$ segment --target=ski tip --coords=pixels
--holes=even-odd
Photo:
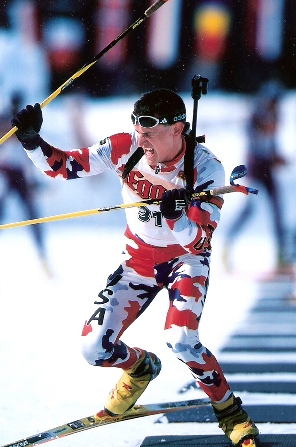
[[[250,439],[245,439],[240,445],[240,447],[256,447],[256,443],[254,439],[248,438]]]

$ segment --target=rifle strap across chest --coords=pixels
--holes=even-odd
[[[184,174],[186,181],[186,189],[191,196],[193,192],[194,180],[194,151],[197,143],[205,143],[205,136],[203,135],[196,137],[195,142],[193,140],[190,134],[184,134],[186,145],[186,149],[184,159]],[[144,155],[144,151],[142,147],[138,147],[132,156],[128,160],[125,166],[124,170],[122,174],[123,181],[128,175],[134,167]]]
[[[190,133],[184,135],[186,144],[186,149],[184,159],[184,174],[186,181],[186,189],[191,196],[193,192],[194,182],[194,154],[195,148],[197,143],[205,143],[205,136],[203,135],[196,137],[195,142]]]

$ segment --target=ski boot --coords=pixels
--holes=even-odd
[[[234,445],[242,447],[252,447],[256,446],[254,439],[259,433],[259,430],[241,406],[242,402],[239,397],[235,398],[232,394],[226,402],[220,404],[212,403],[213,409],[219,423],[219,427],[223,430],[226,436],[231,440]]]
[[[161,361],[156,355],[136,348],[136,350],[140,352],[140,356],[136,363],[129,369],[124,371],[122,376],[116,384],[114,389],[111,390],[105,402],[105,409],[106,413],[112,416],[125,413],[128,410],[133,407],[138,399],[147,387],[150,381],[157,377],[161,369]]]

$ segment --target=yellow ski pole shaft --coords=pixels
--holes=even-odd
[[[84,65],[75,73],[58,88],[51,94],[40,104],[41,108],[45,107],[45,106],[55,98],[64,90],[71,85],[74,80],[79,77],[93,65],[108,51],[120,41],[124,37],[130,32],[139,26],[145,19],[149,17],[158,9],[165,3],[169,0],[158,0],[148,8],[140,18],[139,18],[112,41],[103,49],[87,63]],[[17,126],[13,126],[5,135],[0,138],[0,145],[2,144],[17,131]]]
[[[45,217],[38,218],[29,220],[10,223],[0,225],[0,230],[2,230],[14,228],[27,226],[37,224],[52,222],[74,218],[89,216],[103,213],[104,212],[112,211],[134,207],[139,207],[144,205],[142,204],[158,204],[160,201],[147,200],[147,201],[136,202],[134,203],[117,205],[108,207],[101,208],[74,212],[63,214]]]
[[[104,212],[112,211],[136,207],[140,207],[144,205],[160,204],[161,200],[154,199],[126,204],[123,204],[112,206],[94,209],[63,214],[58,215],[39,218],[11,223],[4,224],[0,225],[0,230],[8,229],[26,226],[37,224],[57,221],[64,220],[72,218],[84,217],[103,213]],[[192,199],[203,198],[208,198],[214,196],[225,194],[233,192],[239,192],[247,194],[253,190],[244,186],[238,185],[229,185],[200,192],[192,195]]]

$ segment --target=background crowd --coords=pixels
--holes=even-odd
[[[268,77],[279,77],[287,88],[296,88],[295,70],[296,12],[294,0],[172,0],[165,5],[142,26],[135,30],[102,58],[91,71],[85,74],[73,88],[98,96],[135,93],[162,85],[183,91],[189,83],[185,81],[198,71],[210,79],[211,89],[221,89],[231,92],[255,92]],[[59,86],[81,66],[96,54],[138,18],[155,1],[151,0],[84,0],[79,2],[72,0],[2,0],[0,7],[0,25],[2,34],[6,34],[10,41],[19,32],[23,38],[10,50],[21,59],[29,48],[28,39],[45,58],[49,74],[51,90]],[[29,72],[33,84],[37,82],[35,78],[43,68],[40,53],[36,58],[40,63],[38,72]],[[10,70],[11,61],[0,69]],[[28,79],[23,72],[22,77]]]
[[[244,118],[246,161],[253,180],[260,183],[259,188],[266,189],[271,204],[269,216],[273,222],[276,245],[277,268],[291,262],[291,253],[287,261],[284,246],[287,233],[283,222],[277,182],[277,171],[289,163],[282,154],[279,136],[281,102],[286,94],[296,88],[295,66],[296,32],[296,10],[293,0],[170,0],[146,21],[127,36],[61,94],[75,98],[82,97],[97,101],[122,96],[137,95],[152,88],[165,87],[190,95],[191,78],[197,73],[209,79],[209,91],[245,96],[249,105],[249,115]],[[40,102],[63,83],[144,13],[155,0],[79,0],[3,0],[0,5],[0,125],[2,136],[10,127],[10,121],[13,111],[29,103]],[[0,157],[0,219],[5,221],[5,206],[11,195],[17,195],[27,218],[39,217],[42,213],[37,203],[44,186],[38,172],[33,172],[14,136],[1,146]],[[93,143],[83,125],[85,102],[73,100],[68,110],[77,147]],[[254,205],[249,201],[239,220],[231,226],[226,237],[225,265],[230,266],[228,260],[235,236],[242,229],[254,210]],[[45,259],[45,245],[41,227],[31,227],[41,259]]]

